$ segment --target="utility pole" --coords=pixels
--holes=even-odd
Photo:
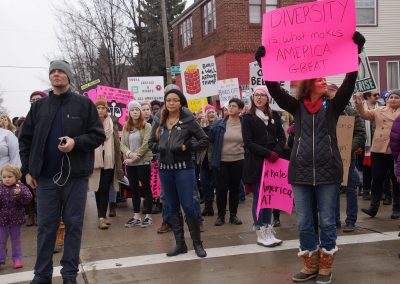
[[[165,51],[165,61],[167,76],[167,84],[171,84],[172,83],[171,76],[171,64],[170,53],[168,35],[167,17],[166,12],[166,5],[165,0],[161,0],[161,11],[162,21],[163,35]]]

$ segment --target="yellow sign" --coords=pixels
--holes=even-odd
[[[188,100],[188,107],[192,112],[199,111],[203,109],[203,106],[206,106],[208,103],[207,98],[202,98],[204,99],[200,99]],[[202,102],[203,100],[203,104],[202,106]]]

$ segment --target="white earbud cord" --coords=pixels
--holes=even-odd
[[[62,162],[60,172],[54,175],[53,180],[53,182],[57,185],[61,187],[65,185],[68,181],[70,176],[71,168],[70,161],[69,157],[67,153],[65,153],[65,154],[62,158]],[[63,173],[64,157],[67,157],[68,165],[68,174],[64,183],[60,184],[58,183],[62,177]]]

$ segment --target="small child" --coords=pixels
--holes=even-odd
[[[25,212],[24,205],[29,203],[32,199],[32,195],[28,188],[22,183],[18,181],[21,177],[21,173],[18,167],[11,165],[5,165],[0,172],[1,177],[0,190],[0,265],[4,265],[6,258],[6,247],[9,234],[11,238],[13,266],[15,269],[23,267],[22,261],[22,250],[20,229],[21,225],[25,223]]]

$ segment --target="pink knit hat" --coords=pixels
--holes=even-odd
[[[209,110],[214,110],[215,112],[216,109],[213,105],[207,104],[204,109],[205,109],[205,111],[206,115]]]
[[[269,96],[270,94],[267,87],[263,85],[259,86],[256,86],[253,92],[253,97],[256,92],[267,94]]]

